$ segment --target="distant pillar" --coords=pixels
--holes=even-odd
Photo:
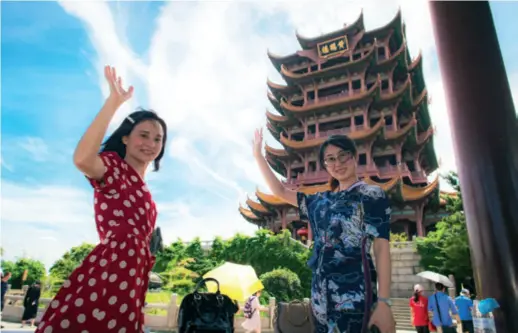
[[[286,209],[287,208],[282,208],[281,211],[281,230],[285,230],[287,227]]]
[[[407,237],[407,241],[410,240],[410,226],[408,221],[406,221],[404,225],[404,231]]]
[[[312,230],[310,224],[310,223],[307,224],[308,234],[308,245],[311,245],[311,243],[313,240],[313,235]]]
[[[518,255],[518,204],[518,140],[516,115],[488,1],[466,2],[448,2],[430,1],[435,37],[446,96],[463,197],[478,293],[483,298],[494,297],[502,307],[494,312],[496,327],[498,333],[518,332]]]
[[[416,205],[415,211],[417,235],[419,237],[425,237],[425,233],[423,221],[424,215],[424,204],[420,203]]]

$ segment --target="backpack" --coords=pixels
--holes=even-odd
[[[255,309],[252,309],[252,303],[256,296],[252,296],[250,297],[249,297],[244,306],[244,311],[243,309],[244,315],[244,316],[246,319],[250,319],[253,315],[255,311]]]

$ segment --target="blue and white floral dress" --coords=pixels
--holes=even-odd
[[[360,180],[345,191],[333,192],[329,191],[310,195],[297,193],[301,220],[309,221],[314,240],[313,254],[308,263],[313,273],[311,296],[311,303],[315,321],[315,333],[362,333],[366,331],[373,303],[377,301],[377,276],[370,253],[373,238],[389,239],[390,229],[390,205],[385,193],[379,186],[369,185]]]

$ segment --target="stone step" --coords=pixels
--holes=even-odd
[[[395,316],[396,323],[397,322],[406,323],[406,322],[410,323],[411,322],[411,318],[397,317]]]

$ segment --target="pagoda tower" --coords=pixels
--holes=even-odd
[[[383,27],[365,32],[363,12],[355,22],[336,31],[314,38],[296,35],[302,50],[286,56],[278,56],[268,52],[269,58],[284,80],[286,85],[267,81],[269,89],[268,97],[275,111],[266,110],[267,128],[283,148],[278,150],[265,144],[266,158],[271,167],[284,178],[284,185],[308,194],[328,190],[329,176],[318,160],[318,149],[327,137],[334,134],[345,134],[355,141],[358,149],[357,170],[360,178],[368,183],[380,185],[391,199],[392,207],[391,231],[398,233],[406,233],[408,237],[425,235],[445,214],[438,186],[438,176],[430,183],[427,176],[439,168],[433,142],[434,131],[428,109],[429,100],[423,75],[421,54],[411,60],[405,36],[405,29],[400,10],[393,20]],[[300,221],[297,209],[278,197],[256,190],[257,201],[250,198],[246,201],[247,208],[240,206],[239,211],[246,220],[262,228],[267,228],[275,232],[290,228],[293,238],[309,242],[313,239],[307,221]]]

